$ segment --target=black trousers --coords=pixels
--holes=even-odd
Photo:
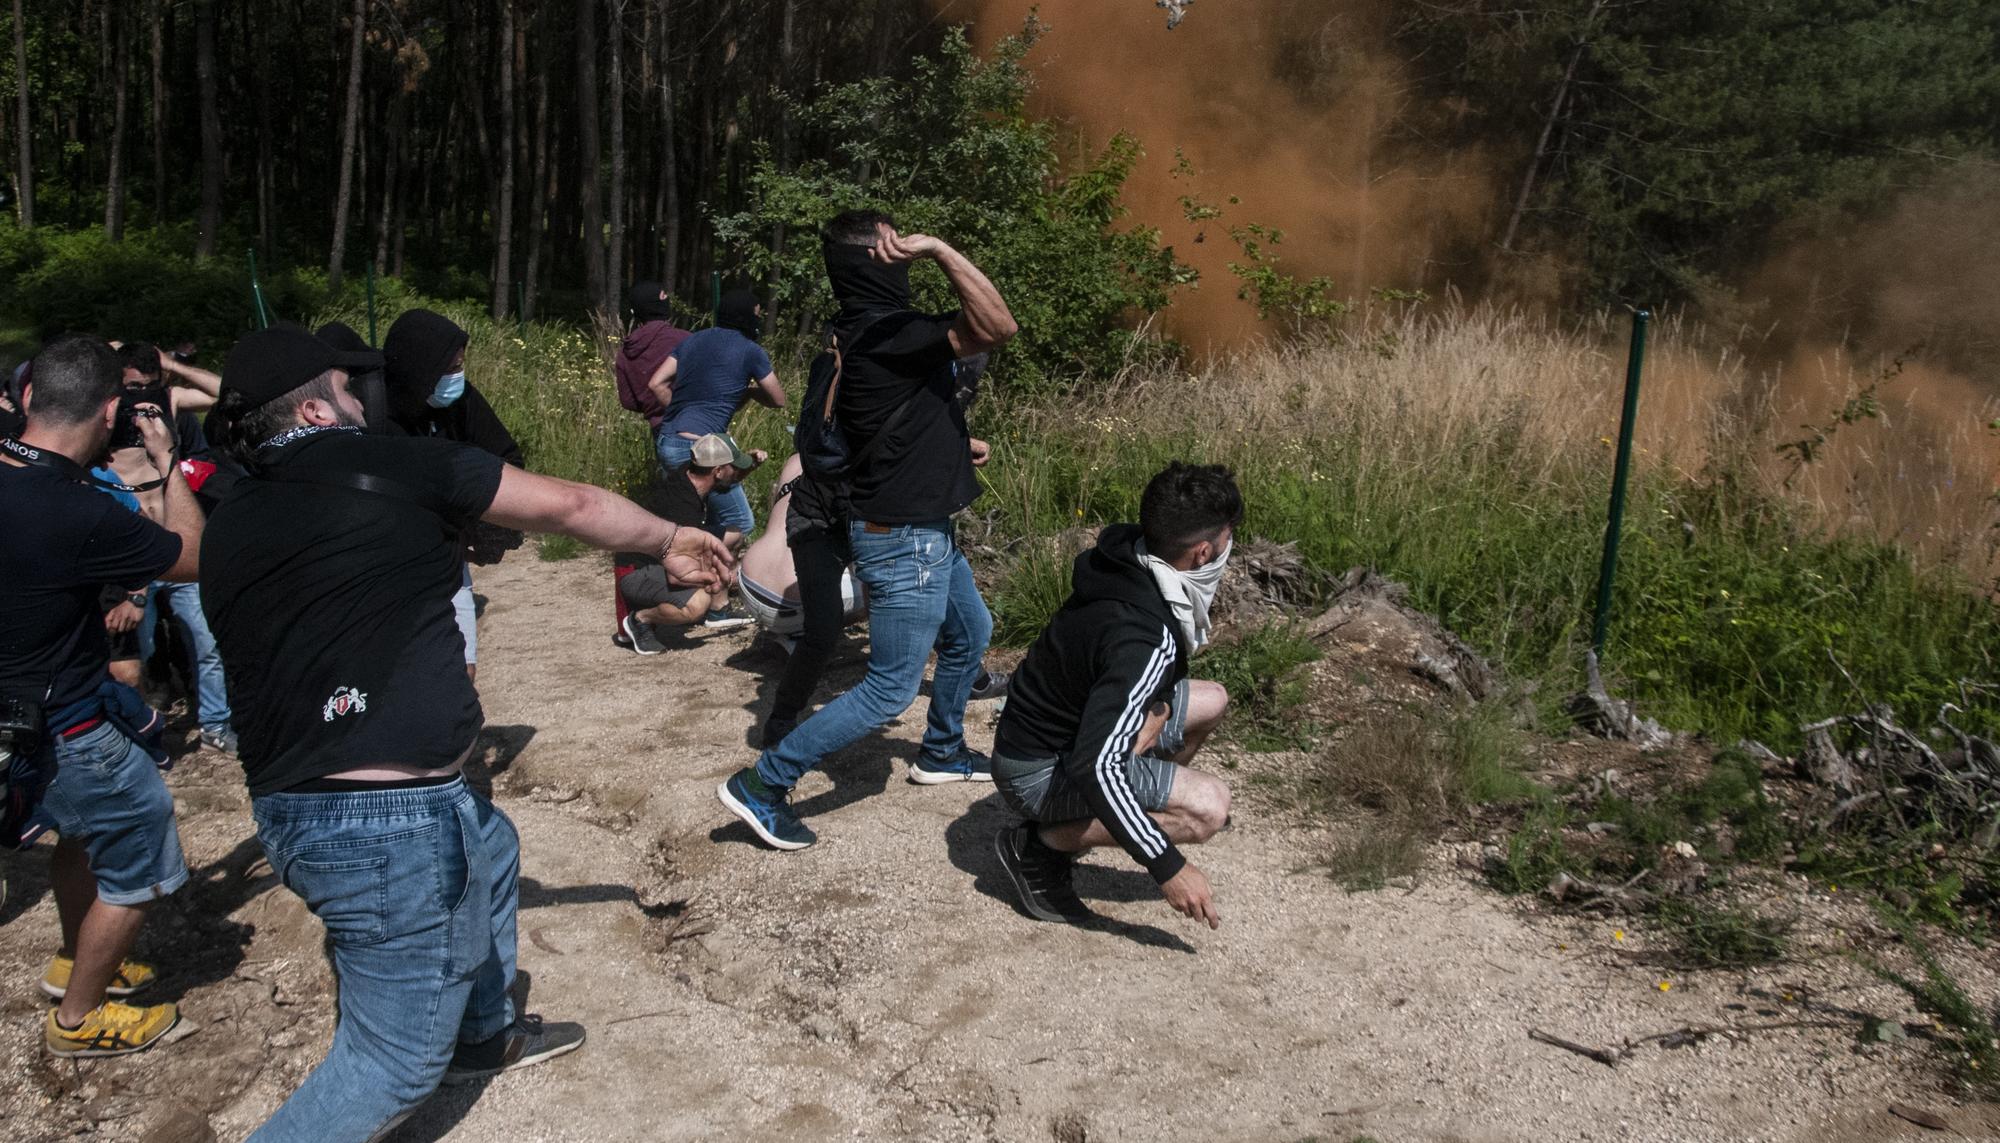
[[[769,718],[782,721],[795,721],[809,704],[840,638],[844,616],[841,582],[847,561],[841,547],[820,532],[803,533],[791,542],[790,549],[797,576],[803,627],[800,637],[779,680]]]

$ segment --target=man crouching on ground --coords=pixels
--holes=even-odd
[[[1112,525],[1075,561],[1072,593],[1017,668],[996,736],[992,772],[1001,797],[1026,820],[1000,832],[995,845],[1027,913],[1040,920],[1069,923],[1091,915],[1070,884],[1075,854],[1116,843],[1150,871],[1171,906],[1214,929],[1220,924],[1208,878],[1176,848],[1209,840],[1229,818],[1229,787],[1213,776],[1186,768],[1226,710],[1228,695],[1216,682],[1188,681],[1188,657],[1208,639],[1209,611],[1244,505],[1229,469],[1175,462],[1151,480],[1142,495],[1140,525]]]
[[[459,773],[483,721],[477,695],[464,670],[452,600],[461,580],[459,536],[475,519],[522,530],[567,534],[595,547],[657,552],[671,577],[686,585],[717,589],[729,579],[729,555],[709,533],[670,524],[605,491],[529,473],[476,446],[440,439],[367,435],[349,375],[381,366],[379,354],[338,351],[300,328],[276,327],[242,338],[225,363],[221,406],[230,445],[250,474],[212,514],[204,536],[202,598],[231,680],[244,766],[260,843],[278,877],[325,923],[338,984],[339,1023],[327,1057],[253,1138],[265,1142],[355,1143],[381,1137],[444,1082],[476,1078],[548,1059],[578,1047],[584,1030],[516,1014],[510,994],[515,974],[518,838],[506,814],[466,786]]]

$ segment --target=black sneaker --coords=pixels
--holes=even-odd
[[[583,1044],[586,1032],[581,1024],[563,1022],[545,1023],[538,1014],[523,1014],[510,1028],[482,1042],[458,1044],[443,1078],[444,1083],[463,1083],[534,1064],[571,1052]]]
[[[996,699],[1006,696],[1008,692],[1011,678],[1010,672],[995,672],[982,670],[980,677],[976,680],[969,694],[969,701],[978,701]]]
[[[622,624],[625,633],[630,642],[631,649],[641,655],[658,655],[667,650],[651,624],[638,621],[633,615],[628,614]]]
[[[1034,825],[1024,822],[1004,829],[996,835],[995,847],[1002,865],[1013,884],[1022,909],[1032,918],[1053,923],[1074,923],[1094,916],[1074,891],[1072,884],[1073,859],[1039,841]]]

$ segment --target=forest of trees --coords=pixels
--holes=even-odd
[[[611,306],[632,277],[660,277],[702,309],[711,272],[751,276],[784,295],[807,206],[937,199],[936,171],[864,136],[891,123],[932,132],[915,144],[959,147],[972,183],[999,188],[1010,217],[1058,226],[1075,251],[1121,282],[1093,293],[1092,321],[1162,304],[1184,271],[1152,235],[1119,222],[1118,187],[1142,139],[1073,145],[1026,115],[1029,69],[980,72],[951,23],[954,6],[900,0],[11,0],[11,52],[0,51],[8,205],[18,233],[79,234],[113,245],[143,234],[152,249],[200,261],[256,256],[334,290],[369,269],[430,295],[480,299],[494,313],[573,317]],[[1512,165],[1497,178],[1488,248],[1554,250],[1577,269],[1574,289],[1593,298],[1669,300],[1743,264],[1781,221],[1862,213],[1948,169],[1992,162],[2000,105],[2000,5],[1986,0],[1538,0],[1446,0],[1400,7],[1388,37],[1420,95],[1383,136],[1382,148],[1477,148]],[[1280,48],[1269,66],[1304,99],[1338,82],[1342,58]],[[0,248],[0,272],[24,273],[34,257]],[[1100,249],[1073,241],[1078,225],[1114,234]],[[1283,0],[1287,27],[1311,19],[1311,4]]]

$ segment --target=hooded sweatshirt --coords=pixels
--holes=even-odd
[[[832,325],[846,347],[836,413],[854,450],[869,448],[871,439],[887,431],[855,471],[848,496],[853,521],[890,525],[929,523],[946,519],[975,500],[981,491],[972,465],[964,413],[957,400],[949,333],[958,313],[931,315],[912,310],[908,264],[886,265],[873,261],[866,246],[829,242],[822,245],[830,284],[840,307]]]
[[[650,426],[657,430],[665,411],[648,385],[650,378],[664,360],[689,338],[690,333],[663,319],[645,321],[631,330],[622,343],[614,363],[614,374],[621,407],[645,416]]]
[[[1096,816],[1125,850],[1161,883],[1168,881],[1185,866],[1185,858],[1138,804],[1125,771],[1149,705],[1170,701],[1176,684],[1187,675],[1188,650],[1180,626],[1136,549],[1142,534],[1137,525],[1119,524],[1103,529],[1096,547],[1081,554],[1074,563],[1072,592],[1011,677],[1009,696],[996,733],[994,753],[1023,761],[1055,757],[1069,780],[1084,791]]]
[[[443,315],[420,308],[404,312],[388,330],[383,347],[387,395],[392,423],[408,436],[437,437],[473,444],[520,468],[525,466],[522,450],[484,397],[468,382],[460,398],[440,410],[426,403],[454,354],[469,341],[465,331]]]

